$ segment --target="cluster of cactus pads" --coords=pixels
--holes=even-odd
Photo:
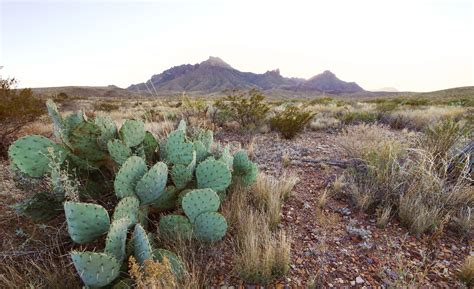
[[[52,179],[54,193],[63,204],[70,237],[75,243],[84,244],[106,236],[103,252],[72,251],[70,256],[80,276],[86,286],[99,287],[111,284],[125,268],[127,257],[133,254],[141,265],[147,258],[160,262],[166,257],[170,262],[173,271],[178,278],[184,274],[184,268],[179,258],[173,253],[164,249],[153,249],[153,234],[146,232],[149,212],[174,212],[167,215],[160,214],[158,233],[160,238],[175,239],[196,239],[202,242],[215,242],[223,238],[227,230],[227,221],[218,211],[221,203],[226,198],[226,189],[235,181],[247,186],[255,181],[258,167],[250,161],[245,151],[239,151],[232,155],[228,146],[222,149],[213,143],[213,131],[200,131],[191,137],[187,135],[185,122],[181,121],[178,128],[161,141],[157,141],[151,132],[145,131],[144,124],[141,120],[126,120],[119,130],[109,116],[99,116],[89,121],[84,113],[75,113],[63,118],[52,101],[48,101],[48,110],[54,124],[56,142],[41,136],[31,135],[19,139],[10,146],[9,155],[13,167],[29,177],[36,178],[47,176]],[[111,218],[107,210],[98,204],[65,199],[61,194],[60,181],[55,181],[57,167],[50,164],[53,159],[58,163],[65,163],[79,170],[87,170],[90,174],[97,170],[109,170],[114,175],[113,188],[118,201]]]

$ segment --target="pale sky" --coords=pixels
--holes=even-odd
[[[210,55],[219,57],[237,69],[259,73],[278,68],[283,76],[308,78],[325,70],[330,70],[343,80],[356,82],[367,90],[393,86],[399,90],[428,91],[452,87],[474,85],[474,10],[472,1],[452,0],[433,1],[421,0],[273,1],[189,1],[10,1],[0,0],[0,66],[5,66],[0,72],[3,77],[13,76],[19,79],[21,87],[33,87],[79,85],[99,86],[113,84],[122,87],[148,80],[152,75],[174,66],[188,63],[193,64],[206,60]]]

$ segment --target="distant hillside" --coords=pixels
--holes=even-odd
[[[266,91],[269,90],[286,90],[296,92],[309,92],[339,94],[344,93],[355,93],[364,91],[361,87],[354,82],[347,82],[340,80],[330,71],[326,71],[307,80],[296,78],[289,78],[283,77],[278,69],[261,74],[249,72],[242,72],[236,69],[217,57],[210,57],[209,59],[198,64],[191,65],[187,64],[173,67],[164,71],[160,74],[154,75],[147,82],[131,85],[127,90],[134,91],[141,91],[152,94],[173,94],[185,92],[188,93],[193,92],[203,94],[209,94],[222,91],[226,89],[236,88],[243,89],[255,88]]]
[[[107,86],[73,86],[55,87],[33,88],[33,92],[37,95],[41,97],[51,97],[59,94],[60,93],[65,93],[69,96],[74,97],[132,97],[138,94],[129,90],[123,89],[113,85]]]

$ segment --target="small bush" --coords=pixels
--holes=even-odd
[[[283,112],[279,113],[270,120],[271,127],[278,130],[282,134],[284,138],[289,139],[294,137],[305,128],[315,115],[314,113],[304,110],[292,105],[287,106]]]
[[[370,123],[374,123],[378,120],[379,116],[380,115],[376,112],[368,111],[350,111],[339,114],[338,113],[337,117],[341,122],[342,124],[347,125],[351,124]]]
[[[0,78],[0,125],[1,129],[0,136],[0,157],[6,156],[6,151],[12,139],[19,130],[28,123],[31,123],[45,113],[45,109],[44,102],[40,99],[35,97],[31,89],[23,89],[19,91],[14,89],[17,82],[15,79],[9,79],[1,80]]]
[[[246,130],[254,130],[261,126],[266,118],[270,108],[268,104],[265,103],[265,96],[260,91],[253,89],[247,92],[243,92],[239,90],[236,89],[227,91],[227,96],[216,101],[214,105],[219,111],[219,117],[225,120],[237,121],[242,129]]]
[[[116,110],[117,110],[121,107],[119,105],[111,103],[103,102],[97,102],[99,103],[94,103],[93,106],[94,111],[99,111],[110,112]]]

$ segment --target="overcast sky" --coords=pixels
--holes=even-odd
[[[308,78],[325,70],[330,70],[343,80],[356,82],[366,89],[395,87],[399,90],[427,91],[459,86],[474,85],[474,13],[472,1],[445,0],[441,1],[412,0],[284,1],[150,1],[0,1],[1,16],[0,53],[0,66],[5,66],[0,72],[3,77],[13,76],[19,79],[21,87],[80,85],[99,86],[113,84],[124,87],[147,80],[152,75],[176,65],[201,62],[211,56],[218,56],[238,70],[260,73],[278,68],[283,76]]]

